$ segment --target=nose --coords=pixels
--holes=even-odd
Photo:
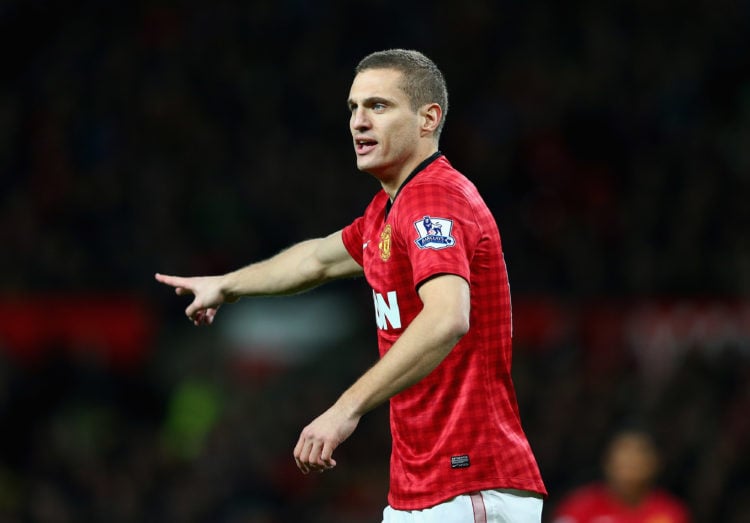
[[[366,130],[370,128],[371,124],[369,119],[365,111],[361,108],[357,108],[352,110],[350,125],[353,130],[360,131]]]

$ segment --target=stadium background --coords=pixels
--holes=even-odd
[[[263,1],[167,2],[17,1],[0,3],[0,40],[3,58],[0,103],[0,520],[51,522],[109,521],[340,522],[379,521],[387,485],[388,422],[384,408],[370,414],[339,452],[337,471],[312,478],[298,475],[290,455],[300,428],[326,407],[376,357],[370,295],[363,282],[342,282],[297,298],[244,302],[223,311],[213,329],[194,330],[180,314],[186,303],[152,281],[154,271],[181,274],[217,273],[271,254],[291,242],[339,229],[357,216],[378,186],[354,168],[344,103],[356,61],[370,51],[390,47],[419,47],[444,68],[452,101],[441,150],[480,187],[501,226],[515,304],[515,375],[523,420],[551,493],[546,514],[570,488],[598,476],[599,454],[610,430],[630,419],[648,420],[665,452],[661,483],[688,502],[697,523],[750,521],[750,260],[748,188],[750,181],[750,3],[726,0],[675,2],[423,2]]]

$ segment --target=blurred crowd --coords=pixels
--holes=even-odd
[[[419,47],[436,59],[448,78],[452,104],[441,146],[455,165],[476,181],[499,218],[516,289],[579,294],[624,293],[747,293],[750,285],[750,247],[746,236],[750,130],[750,72],[746,62],[749,4],[728,0],[658,4],[646,1],[544,5],[534,2],[408,3],[391,12],[388,1],[375,2],[371,9],[387,11],[387,20],[366,17],[339,1],[194,2],[180,8],[157,2],[50,2],[10,3],[1,8],[3,47],[10,50],[0,94],[0,170],[3,174],[2,229],[4,287],[18,290],[93,287],[145,288],[155,266],[190,271],[218,269],[270,252],[299,238],[319,234],[350,223],[377,187],[371,179],[356,172],[348,134],[345,103],[355,61],[371,50],[392,46]]]
[[[211,332],[192,330],[179,316],[183,304],[151,281],[154,271],[191,274],[220,272],[273,253],[291,242],[337,230],[359,215],[378,185],[354,168],[345,102],[355,63],[368,52],[389,47],[419,48],[442,66],[452,100],[441,147],[455,166],[475,181],[499,220],[514,295],[556,295],[575,302],[604,297],[672,296],[747,299],[750,294],[750,190],[750,3],[727,0],[675,2],[448,2],[374,0],[363,7],[338,0],[171,2],[32,1],[0,4],[0,40],[5,54],[0,92],[0,293],[7,295],[125,291],[147,300],[162,327],[139,368],[117,369],[98,359],[50,346],[47,358],[27,364],[8,358],[0,363],[0,521],[98,521],[342,522],[377,521],[386,497],[388,441],[386,411],[373,412],[342,449],[339,469],[311,480],[298,475],[290,455],[299,430],[376,356],[371,329],[305,364],[275,372],[234,362]],[[665,456],[660,482],[687,502],[697,523],[749,521],[750,490],[750,369],[747,343],[715,351],[689,350],[651,396],[643,397],[643,374],[627,359],[603,367],[593,363],[577,338],[550,347],[517,347],[515,373],[523,419],[555,505],[566,491],[595,477],[607,436],[622,421],[636,416],[652,428]],[[341,292],[360,293],[360,286],[346,284]],[[364,292],[362,316],[371,316]]]

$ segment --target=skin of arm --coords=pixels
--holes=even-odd
[[[393,396],[421,380],[439,365],[469,328],[470,300],[469,284],[461,277],[447,274],[434,277],[421,285],[418,291],[424,307],[386,354],[341,395],[334,405],[303,429],[294,451],[294,457],[300,470],[304,473],[328,470],[337,464],[331,456],[336,447],[351,435],[363,415]]]
[[[344,246],[340,230],[326,237],[303,241],[266,260],[246,266],[240,269],[221,276],[184,277],[155,274],[156,280],[173,287],[178,295],[194,294],[194,298],[184,313],[197,325],[211,324],[220,305],[232,302],[244,296],[284,295],[297,293],[310,289],[330,280],[361,275],[363,271],[362,267],[353,259]]]

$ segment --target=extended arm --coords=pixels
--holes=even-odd
[[[344,246],[340,231],[326,237],[304,241],[289,248],[268,259],[220,276],[193,277],[189,278],[156,274],[156,280],[175,288],[178,295],[194,294],[194,299],[184,312],[196,325],[211,323],[219,306],[226,302],[232,302],[244,296],[280,295],[298,293],[334,279],[362,274],[362,267],[356,263]]]
[[[454,275],[440,275],[424,283],[418,291],[424,307],[386,354],[348,389],[340,397],[334,405],[303,430],[293,453],[300,469],[306,473],[312,470],[323,470],[335,466],[332,454],[335,448],[351,435],[363,415],[393,396],[424,378],[444,359],[469,328],[470,298],[469,284],[462,278]]]

